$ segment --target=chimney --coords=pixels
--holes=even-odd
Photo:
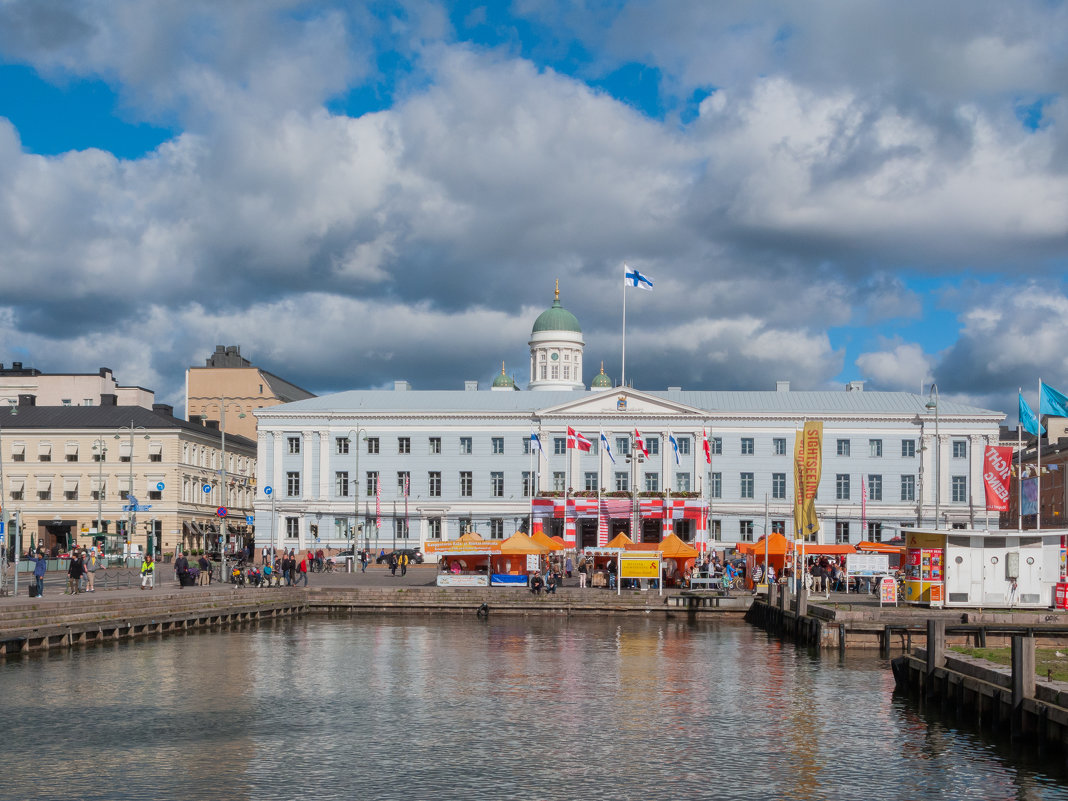
[[[864,381],[860,380],[855,380],[847,383],[846,388],[846,392],[862,392],[864,389]]]
[[[100,396],[100,406],[117,406],[117,395],[112,393],[102,393]]]
[[[478,391],[479,387],[479,382],[476,380],[466,380],[464,383],[464,387],[465,391],[471,392]]]
[[[776,392],[790,392],[790,381],[786,380],[780,380],[776,382]]]
[[[411,387],[410,383],[406,380],[395,380],[394,385],[394,391],[399,392],[410,391]]]
[[[667,391],[672,392],[681,392],[683,387],[679,386],[669,386],[668,388],[667,386]]]
[[[21,362],[12,362],[12,369],[15,370],[21,370],[23,367],[23,363]]]
[[[173,417],[173,406],[166,404],[153,404],[153,412],[168,417]]]
[[[25,406],[30,407],[36,405],[36,396],[32,394],[18,394],[18,406]]]

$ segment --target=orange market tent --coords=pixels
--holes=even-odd
[[[626,533],[620,532],[606,544],[605,548],[625,548],[629,545],[633,545],[633,542]]]
[[[548,548],[552,551],[562,550],[565,546],[554,538],[550,537],[540,530],[538,530],[529,538],[533,541]]]
[[[793,544],[782,534],[776,532],[753,543],[741,543],[737,545],[738,550],[760,557],[761,561],[765,552],[765,539],[767,542],[767,552],[769,556],[777,556],[781,557],[793,550]]]
[[[666,566],[664,572],[665,580],[683,576],[688,568],[692,568],[699,553],[696,549],[687,544],[674,534],[670,533],[659,543],[632,543],[624,547],[626,551],[659,551],[665,561]],[[671,560],[670,565],[666,560]]]
[[[810,555],[843,555],[855,553],[857,550],[854,546],[847,544],[825,544],[805,543],[804,550],[806,557]]]
[[[860,552],[878,553],[901,556],[904,552],[904,547],[869,541],[861,541],[856,546],[855,551]]]
[[[499,555],[495,555],[492,559],[492,572],[502,574],[527,574],[526,556],[531,555],[543,556],[551,551],[549,547],[540,544],[527,535],[519,531],[499,544]]]
[[[558,535],[554,535],[548,539],[550,539],[562,547],[566,547],[566,543],[564,539]]]

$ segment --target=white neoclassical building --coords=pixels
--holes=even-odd
[[[936,415],[924,395],[865,391],[858,381],[839,391],[792,391],[786,381],[767,391],[688,391],[678,388],[649,391],[614,386],[602,368],[587,390],[583,380],[583,338],[577,319],[560,305],[558,289],[552,307],[538,317],[530,336],[530,391],[518,391],[503,369],[490,390],[418,390],[399,380],[394,390],[354,390],[258,410],[257,542],[299,547],[346,544],[355,522],[359,542],[377,549],[419,545],[473,528],[484,537],[499,538],[537,526],[583,548],[619,531],[653,542],[670,530],[689,541],[753,542],[767,530],[792,531],[794,438],[806,420],[823,422],[823,468],[816,501],[822,542],[891,539],[904,527],[935,524],[961,527],[986,524],[981,476],[985,445],[997,442],[1002,413],[940,399]],[[569,426],[592,442],[589,452],[567,447]],[[642,436],[649,457],[634,458],[637,433]]]

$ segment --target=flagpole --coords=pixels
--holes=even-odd
[[[1037,474],[1036,478],[1037,482],[1036,505],[1036,530],[1041,530],[1041,442],[1043,426],[1041,421],[1042,411],[1042,381],[1039,377],[1039,406],[1037,430],[1037,441],[1036,454]]]
[[[534,469],[534,444],[532,440],[528,440],[529,444],[529,469],[530,467],[528,489],[529,493],[528,506],[528,536],[533,536],[533,500],[536,490],[536,477]],[[531,420],[531,432],[534,427],[533,420]]]
[[[1023,479],[1022,466],[1023,457],[1022,436],[1023,427],[1022,414],[1018,414],[1018,439],[1017,462],[1018,496],[1018,530],[1022,532],[1023,529],[1022,520],[1023,515],[1022,510],[1022,483]],[[1022,398],[1022,386],[1019,390],[1020,397]]]
[[[626,388],[625,371],[625,344],[626,322],[626,264],[624,261],[624,266],[625,280],[623,285],[622,324],[622,355],[621,378],[621,386]]]

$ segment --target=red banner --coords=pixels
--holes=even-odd
[[[990,511],[1008,511],[1010,470],[1013,458],[1012,447],[988,446],[985,453],[983,472],[986,498],[986,508]]]

